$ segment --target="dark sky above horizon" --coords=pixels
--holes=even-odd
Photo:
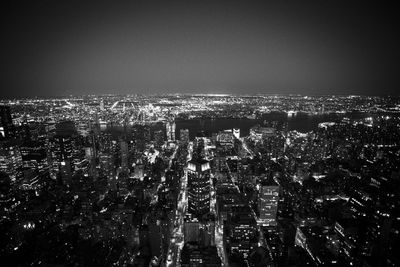
[[[396,14],[397,9],[386,4],[379,6],[361,2],[351,4],[347,1],[286,2],[250,1],[134,1],[127,2],[111,1],[40,1],[26,3],[15,1],[1,9],[2,40],[1,45],[1,84],[0,97],[54,96],[76,94],[194,93],[275,94],[363,94],[374,95],[393,94],[398,95],[397,88],[399,84],[397,65],[400,58]]]

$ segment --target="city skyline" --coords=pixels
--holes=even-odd
[[[40,265],[58,266],[201,267],[398,266],[400,261],[398,254],[400,243],[400,197],[400,102],[400,97],[272,95],[246,96],[218,95],[188,95],[118,95],[0,100],[0,259],[11,266]]]
[[[387,4],[332,1],[157,0],[109,1],[39,0],[26,2],[10,1],[2,5],[0,20],[2,39],[0,44],[0,261],[8,266],[237,267],[320,267],[324,266],[353,267],[400,267],[400,104],[398,66],[400,42],[397,37],[397,7]]]

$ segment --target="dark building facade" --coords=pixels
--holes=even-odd
[[[5,139],[11,138],[15,137],[15,129],[13,123],[11,114],[11,110],[9,106],[0,106],[0,138]]]
[[[202,159],[196,159],[188,162],[188,208],[189,212],[195,217],[201,220],[203,216],[210,212],[210,176],[211,172],[210,165],[209,161]]]

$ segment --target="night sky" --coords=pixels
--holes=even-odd
[[[396,16],[397,9],[384,3],[380,6],[366,4],[362,2],[351,4],[346,1],[316,1],[312,3],[293,0],[293,4],[263,1],[162,1],[128,2],[110,1],[106,2],[62,1],[12,1],[1,9],[1,81],[0,97],[20,97],[94,94],[216,93],[251,94],[259,93],[274,94],[366,94],[371,95],[398,94],[399,78],[397,66],[400,58]]]

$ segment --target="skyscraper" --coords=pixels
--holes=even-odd
[[[175,122],[167,122],[166,125],[166,129],[167,137],[168,141],[175,141],[175,132],[176,126]]]
[[[239,139],[240,137],[240,128],[233,128],[233,134],[235,138]]]
[[[120,142],[120,148],[121,166],[122,170],[128,171],[128,155],[129,151],[128,150],[128,145],[126,141],[121,139]]]
[[[22,161],[21,154],[19,148],[15,145],[7,143],[1,143],[0,146],[0,171],[7,173],[12,181],[15,181],[18,177],[19,168],[22,167]]]
[[[223,130],[225,131],[220,131],[217,136],[217,140],[220,146],[224,148],[225,149],[229,149],[233,148],[235,138],[232,130]]]
[[[279,185],[275,183],[272,179],[268,179],[263,181],[259,184],[259,201],[258,206],[260,214],[259,220],[259,224],[266,226],[276,226],[276,219],[278,206],[279,194]]]
[[[52,146],[53,172],[60,173],[61,177],[64,181],[66,180],[70,180],[72,176],[72,164],[73,154],[72,137],[68,136],[57,135],[53,138],[51,146]]]
[[[210,163],[202,157],[203,153],[201,153],[204,148],[200,145],[198,145],[197,150],[194,154],[192,160],[188,162],[188,203],[189,211],[192,215],[202,221],[202,217],[207,214],[210,210],[210,173],[211,175]]]
[[[162,130],[159,130],[154,132],[154,137],[155,145],[157,148],[161,148],[164,143],[164,134]]]
[[[0,106],[0,138],[6,139],[11,138],[15,136],[15,131],[14,126],[12,121],[11,110],[9,106]]]
[[[189,129],[180,129],[180,141],[184,143],[190,142],[189,141]]]
[[[44,144],[40,142],[36,142],[30,141],[32,142],[26,142],[20,147],[22,158],[24,168],[25,167],[31,168],[35,169],[39,171],[42,171],[48,167],[47,156],[46,149]]]
[[[250,252],[257,247],[258,243],[258,239],[257,224],[255,219],[252,214],[250,206],[232,206],[232,211],[228,216],[228,224],[230,229],[228,235],[230,247],[230,252],[233,253],[236,251],[243,255],[245,259],[249,256]]]
[[[101,100],[100,103],[100,110],[103,111],[104,111],[104,100]]]
[[[108,184],[111,188],[115,189],[115,175],[113,161],[114,160],[112,154],[109,152],[101,152],[99,156],[99,163],[101,172],[107,177]]]

